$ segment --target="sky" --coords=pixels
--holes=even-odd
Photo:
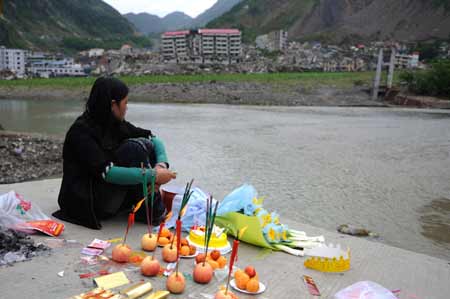
[[[176,11],[181,11],[193,17],[195,17],[213,5],[218,0],[102,0],[112,6],[122,14],[132,12],[136,13],[145,12],[163,17],[169,13]]]

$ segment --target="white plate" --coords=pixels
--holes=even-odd
[[[180,254],[180,257],[183,258],[187,259],[191,258],[195,258],[198,254],[198,251],[196,251],[196,253],[192,255],[190,255],[184,256]]]
[[[259,290],[256,292],[251,292],[244,290],[240,289],[236,286],[235,279],[232,279],[230,282],[230,286],[234,289],[240,292],[248,294],[255,295],[263,293],[265,291],[266,287],[263,283],[259,282]]]

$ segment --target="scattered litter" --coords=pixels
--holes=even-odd
[[[60,277],[64,277],[64,271],[61,271],[56,274]]]
[[[130,282],[124,272],[116,272],[114,273],[98,277],[94,279],[95,284],[99,287],[106,289],[110,289],[122,286],[130,283]]]
[[[347,224],[343,224],[337,227],[337,231],[341,233],[350,235],[355,236],[363,236],[378,237],[378,234],[375,233],[363,228],[358,228]]]
[[[134,299],[142,296],[148,293],[152,290],[152,284],[149,282],[140,282],[132,286],[121,291],[119,292],[122,294],[128,299]]]
[[[123,241],[123,238],[113,238],[115,239],[111,239],[107,240],[107,242],[112,243],[118,243]]]
[[[88,292],[73,296],[71,299],[93,299],[112,298],[118,298],[118,294],[115,292],[101,288],[97,288]]]
[[[81,254],[83,254],[93,256],[97,256],[103,253],[103,251],[102,249],[90,248],[86,247],[82,249]]]
[[[80,279],[82,279],[94,277],[98,276],[107,275],[111,273],[107,270],[101,270],[97,272],[93,272],[81,274],[79,275]]]
[[[168,265],[167,263],[166,269],[164,271],[163,275],[168,277],[173,271],[176,267],[176,264],[178,263],[169,263]]]
[[[111,245],[111,243],[110,242],[98,239],[95,239],[86,247],[93,248],[104,250],[110,247]]]
[[[320,292],[315,282],[312,277],[305,275],[303,275],[303,279],[309,292],[312,296],[321,296],[320,293]]]

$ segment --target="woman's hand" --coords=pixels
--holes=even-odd
[[[155,167],[156,173],[156,179],[155,183],[158,185],[163,185],[171,181],[171,180],[176,178],[176,173],[162,167],[158,166]]]

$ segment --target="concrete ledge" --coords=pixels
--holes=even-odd
[[[260,279],[267,287],[266,292],[258,296],[239,295],[240,298],[313,298],[308,293],[300,277],[305,274],[314,278],[322,294],[322,298],[332,298],[337,291],[360,280],[372,280],[392,290],[401,289],[400,298],[431,299],[448,299],[450,292],[450,263],[447,261],[370,241],[349,236],[342,235],[293,221],[288,221],[281,216],[283,222],[296,229],[304,230],[310,235],[324,234],[327,243],[339,243],[352,249],[351,271],[341,274],[326,274],[306,269],[303,265],[304,259],[277,252],[269,254],[264,250],[244,244],[240,248],[238,266],[254,265],[259,273]],[[67,298],[93,287],[90,280],[78,278],[80,271],[78,265],[81,247],[75,248],[57,249],[53,255],[35,258],[31,261],[16,264],[12,267],[0,268],[0,281],[2,281],[2,298]],[[24,195],[26,199],[38,205],[49,215],[57,208],[57,198],[61,179],[55,179],[8,185],[0,185],[0,194],[12,190]],[[91,230],[68,223],[62,237],[68,239],[75,239],[86,245],[94,238],[107,239],[121,237],[125,227],[126,219],[115,219],[103,222],[104,228],[99,231]],[[214,281],[206,286],[196,284],[188,279],[186,293],[170,298],[209,298],[204,294],[213,294],[223,282]],[[142,279],[150,281],[155,289],[165,289],[165,278],[145,278],[136,271],[126,272],[130,280],[136,282]],[[139,251],[140,238],[146,230],[145,224],[137,224],[131,232],[128,243]],[[183,272],[192,273],[193,260],[183,260],[179,267]],[[64,278],[57,276],[57,272],[65,270]],[[46,237],[34,236],[38,240]],[[157,257],[161,257],[158,251]]]

